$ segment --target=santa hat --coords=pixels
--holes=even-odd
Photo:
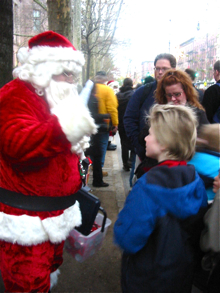
[[[55,32],[51,31],[46,31],[31,38],[28,43],[29,47],[19,49],[18,54],[18,59],[22,64],[29,63],[33,65],[44,62],[56,62],[71,61],[77,63],[77,65],[83,66],[85,61],[82,52],[76,50],[76,49],[68,39],[61,35]]]
[[[112,88],[115,86],[117,86],[118,88],[119,84],[117,81],[111,80],[112,81],[108,81],[107,84],[109,86]]]

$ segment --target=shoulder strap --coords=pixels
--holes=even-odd
[[[217,84],[220,88],[220,83],[216,83],[216,86]]]
[[[153,86],[154,82],[149,82],[151,83],[147,83],[144,87],[143,93],[140,101],[139,109],[141,109],[141,108],[143,104],[147,98],[149,94],[150,93]]]

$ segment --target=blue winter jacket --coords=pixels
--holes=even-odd
[[[212,151],[206,150],[208,151],[205,150],[198,152],[197,151],[191,160],[187,163],[194,165],[196,170],[200,176],[203,180],[205,185],[208,198],[210,202],[214,200],[215,194],[213,191],[213,186],[214,178],[219,174],[220,166],[220,153],[219,153]]]
[[[143,94],[145,87],[146,86],[142,86],[135,91],[129,101],[126,110],[124,117],[124,126],[126,133],[132,144],[135,148],[135,150],[137,154],[140,158],[142,161],[145,157],[145,151],[144,147],[139,144],[139,136],[140,132],[144,127],[146,123],[146,116],[149,112],[149,110],[153,104],[155,100],[154,99],[154,90],[155,92],[157,86],[157,82],[155,80],[152,84],[150,91],[148,95],[144,101],[143,98]]]
[[[203,216],[206,210],[207,204],[207,197],[203,181],[196,172],[194,166],[179,166],[170,168],[167,166],[158,166],[154,167],[140,178],[136,183],[127,198],[124,207],[120,213],[114,227],[114,235],[115,243],[119,245],[124,251],[122,261],[122,288],[123,292],[147,292],[151,293],[190,292],[192,285],[193,271],[196,253],[196,249],[199,248],[199,241],[200,233],[203,227]]]

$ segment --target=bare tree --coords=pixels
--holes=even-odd
[[[123,0],[82,0],[82,49],[85,54],[87,67],[86,70],[86,78],[90,78],[91,64],[96,64],[96,70],[103,66],[102,65],[103,58],[109,54],[109,50],[112,45],[114,45],[114,37],[118,19],[121,11]],[[91,62],[93,58],[96,62]]]
[[[58,33],[63,35],[72,42],[73,40],[73,35],[72,14],[72,0],[61,1],[59,0],[47,0],[48,12],[48,16],[49,30],[52,30]]]
[[[81,0],[73,0],[73,43],[77,50],[81,50]]]
[[[13,57],[13,11],[12,0],[1,0],[0,3],[0,32],[1,30],[0,37],[0,66],[1,70],[0,79],[0,87],[1,87],[6,83],[12,80]]]

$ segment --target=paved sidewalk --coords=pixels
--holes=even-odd
[[[54,293],[58,292],[62,293],[83,292],[81,293],[88,292],[117,293],[121,292],[120,279],[121,250],[113,244],[113,227],[119,211],[123,205],[126,195],[125,188],[123,183],[122,174],[129,177],[129,171],[124,174],[122,172],[119,154],[120,154],[120,145],[116,151],[107,151],[105,163],[103,170],[108,172],[108,176],[103,178],[105,182],[109,183],[109,187],[101,188],[94,188],[92,185],[92,172],[91,172],[88,185],[91,189],[90,192],[96,196],[101,200],[101,206],[107,211],[107,216],[112,222],[108,229],[107,233],[102,246],[101,250],[81,263],[78,262],[64,250],[64,262],[60,269],[61,273],[58,284],[51,292]]]
[[[129,172],[122,171],[122,167],[120,161],[120,146],[117,146],[117,150],[113,151],[107,151],[105,160],[105,164],[103,170],[108,172],[108,176],[107,177],[103,177],[103,181],[110,184],[109,185],[108,187],[97,188],[92,186],[92,170],[91,172],[88,185],[91,189],[90,192],[96,195],[97,193],[104,192],[108,191],[113,193],[115,196],[119,210],[123,207],[124,203],[127,193],[129,176]],[[122,176],[127,178],[127,184],[124,183],[123,180]]]

